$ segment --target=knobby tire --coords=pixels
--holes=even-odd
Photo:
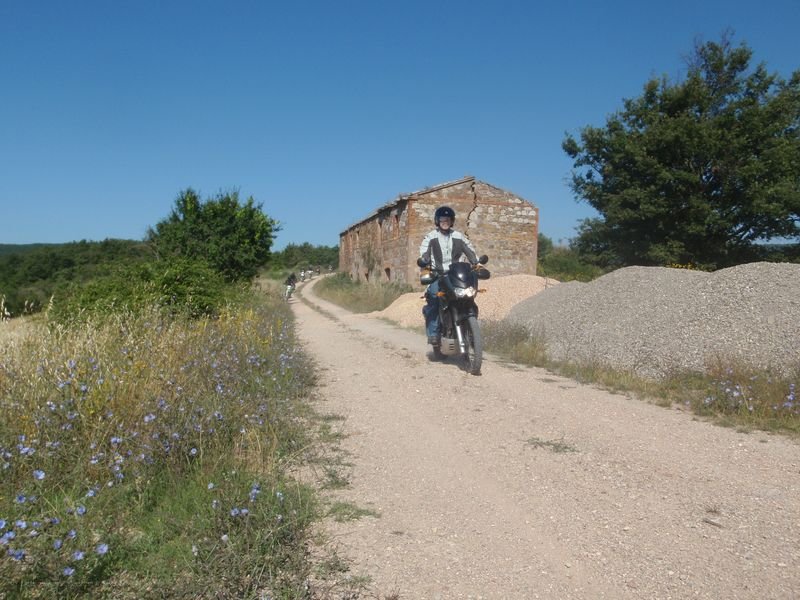
[[[469,317],[463,324],[462,330],[465,337],[466,355],[466,365],[470,373],[474,375],[479,375],[481,371],[483,356],[483,342],[479,324],[476,317]]]

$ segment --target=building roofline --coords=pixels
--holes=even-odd
[[[362,219],[353,223],[340,232],[340,236],[365,222],[369,221],[380,213],[396,206],[401,202],[416,199],[429,193],[457,185],[476,180],[475,176],[467,175],[460,179],[441,183],[413,192],[405,194],[401,193],[392,200],[382,205],[370,213]]]

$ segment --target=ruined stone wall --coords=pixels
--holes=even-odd
[[[407,282],[408,273],[407,263],[408,227],[408,219],[407,202],[401,201],[394,206],[378,211],[376,215],[354,226],[340,236],[339,270],[350,274],[353,279],[361,281],[371,280]]]
[[[523,274],[535,275],[537,266],[538,228],[538,209],[526,201],[508,192],[481,182],[476,182],[476,193],[480,201],[470,219],[467,234],[477,247],[480,253],[489,255],[490,259],[489,265],[493,273],[500,275]]]
[[[348,273],[356,280],[398,281],[418,286],[418,269],[416,265],[419,245],[423,237],[433,229],[433,214],[440,205],[449,205],[456,213],[456,229],[467,235],[479,255],[486,254],[490,257],[489,268],[495,275],[536,274],[538,230],[538,208],[508,192],[470,177],[452,184],[446,184],[403,197],[396,202],[380,209],[373,216],[350,228],[340,235],[340,270]]]
[[[424,225],[412,234],[419,240],[433,228],[433,214],[440,205],[449,205],[456,213],[455,228],[467,236],[479,254],[487,254],[490,259],[488,266],[493,273],[500,275],[521,274],[536,275],[538,232],[538,209],[528,202],[508,192],[479,181],[461,184],[422,195],[413,207]]]

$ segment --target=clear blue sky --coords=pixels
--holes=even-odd
[[[112,238],[142,239],[147,229],[168,215],[179,191],[191,186],[205,198],[232,189],[263,204],[264,212],[283,223],[274,248],[293,243],[336,245],[341,230],[397,196],[469,174],[528,199],[540,208],[540,231],[557,241],[573,237],[578,220],[593,215],[590,207],[575,200],[565,182],[572,164],[560,148],[564,135],[587,125],[600,126],[653,76],[682,77],[694,40],[717,41],[726,28],[735,31],[734,43],[746,42],[754,51],[754,59],[786,78],[800,66],[800,0],[557,1],[420,1],[341,0],[280,2],[256,1],[70,1],[0,0],[0,243],[60,242]]]

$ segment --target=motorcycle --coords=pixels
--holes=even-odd
[[[478,317],[478,307],[475,301],[478,291],[478,281],[490,278],[490,272],[482,266],[488,262],[488,256],[482,255],[476,265],[464,262],[453,262],[448,271],[443,273],[432,271],[428,262],[421,258],[416,263],[423,269],[419,281],[424,285],[428,285],[439,278],[439,313],[441,337],[439,346],[433,345],[434,358],[441,359],[447,356],[461,356],[467,369],[473,375],[480,375],[483,357],[483,344]]]
[[[284,299],[288,302],[290,299],[292,295],[295,290],[295,285],[293,284],[286,284],[285,287],[284,295]]]

